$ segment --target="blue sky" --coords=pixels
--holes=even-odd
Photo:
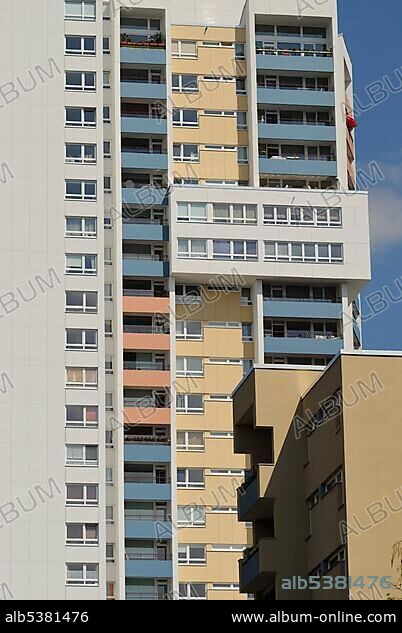
[[[338,0],[339,12],[339,29],[344,35],[354,66],[354,93],[365,107],[372,101],[366,88],[378,80],[384,84],[388,98],[365,112],[359,114],[357,135],[358,167],[369,173],[370,161],[376,161],[385,177],[383,181],[369,188],[372,235],[372,281],[363,292],[362,309],[366,318],[363,332],[365,349],[402,349],[402,116],[402,65],[401,42],[402,0],[386,0],[380,3],[369,0]],[[374,309],[370,308],[367,297],[378,291],[387,296],[387,290],[394,301],[387,301],[390,307],[373,317]],[[387,80],[383,77],[387,77],[395,93],[387,89]],[[375,310],[380,309],[380,295],[373,300],[379,303]],[[400,280],[400,285],[395,284],[395,280]]]

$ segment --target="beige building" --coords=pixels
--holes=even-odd
[[[252,472],[238,492],[239,520],[253,522],[254,545],[245,552],[240,564],[240,591],[254,594],[258,600],[309,600],[386,599],[388,595],[401,598],[400,586],[402,485],[400,469],[401,417],[399,402],[402,354],[381,352],[342,352],[324,372],[310,367],[301,368],[258,366],[246,376],[233,395],[235,452],[251,455]]]

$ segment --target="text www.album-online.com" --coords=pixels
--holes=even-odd
[[[231,614],[232,622],[248,623],[311,623],[315,622],[326,623],[344,623],[348,622],[371,623],[396,623],[397,619],[395,614],[354,614],[341,612],[333,613],[322,613],[317,615],[302,613],[298,614],[279,611],[279,612],[268,614]]]

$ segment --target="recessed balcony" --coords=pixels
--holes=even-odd
[[[146,388],[160,387],[161,388],[168,387],[170,384],[170,371],[161,369],[161,365],[157,363],[146,363],[130,362],[124,361],[123,384],[125,387]]]
[[[251,521],[264,518],[273,517],[273,506],[274,500],[267,497],[268,486],[274,470],[274,465],[260,464],[254,471],[240,488],[238,488],[238,511],[239,521]]]
[[[167,88],[165,83],[159,83],[131,80],[121,81],[121,98],[126,99],[134,99],[138,100],[143,99],[164,101],[167,97]]]
[[[172,560],[161,560],[155,557],[155,559],[145,558],[142,559],[138,557],[139,558],[129,558],[125,563],[125,572],[126,578],[172,578],[173,574],[173,569]],[[136,594],[135,596],[127,599],[141,599],[139,600],[147,599],[142,596],[145,594]],[[157,597],[149,597],[153,600],[158,599]]]
[[[124,457],[125,462],[148,463],[171,463],[171,446],[162,444],[157,442],[152,443],[144,442],[146,441],[136,443],[131,441],[129,443],[125,442]]]
[[[123,134],[135,134],[166,135],[167,133],[167,123],[166,118],[158,118],[147,115],[142,116],[138,115],[126,116],[122,116],[121,121],[121,130]]]
[[[122,166],[124,169],[155,170],[160,171],[167,170],[168,166],[168,157],[166,153],[159,153],[147,151],[140,149],[136,150],[134,149],[130,151],[122,151]]]
[[[264,298],[264,317],[305,318],[330,319],[341,319],[343,309],[341,301],[337,302],[312,300],[306,299],[276,299]]]
[[[165,514],[160,512],[149,512],[143,511],[143,512],[130,515],[129,513],[125,513],[125,538],[150,539],[158,538],[163,533],[163,539],[171,539],[172,535],[172,523],[166,520],[167,518]]]
[[[135,205],[139,207],[148,208],[155,206],[163,206],[167,204],[167,198],[168,190],[162,187],[144,183],[145,184],[138,184],[134,183],[130,186],[123,186],[122,191],[122,202],[129,205]]]
[[[274,124],[259,123],[259,139],[290,140],[328,142],[336,142],[336,129],[334,125],[320,125],[298,124],[294,122],[281,121],[280,123]]]
[[[311,72],[324,73],[334,73],[334,63],[332,51],[300,51],[292,50],[289,46],[289,49],[276,49],[256,48],[256,61],[258,70],[281,71]]]
[[[304,88],[278,88],[258,87],[257,92],[257,98],[258,104],[274,105],[303,106],[331,107],[335,107],[335,96],[333,91],[302,89]]]
[[[275,549],[272,545],[275,539],[261,539],[257,547],[249,548],[244,551],[243,559],[239,561],[240,592],[245,593],[255,593],[263,590],[270,586],[274,581],[276,568],[275,553]]]
[[[310,159],[304,159],[296,157],[286,157],[280,156],[268,158],[261,155],[259,160],[260,170],[260,174],[279,175],[312,176],[337,177],[337,164],[336,160]]]
[[[151,218],[145,218],[137,217],[135,218],[124,219],[123,224],[123,240],[130,241],[150,241],[154,242],[159,241],[168,241],[169,237],[169,227],[156,220],[152,220]]]
[[[169,277],[169,263],[166,257],[155,255],[138,254],[129,253],[123,253],[123,275],[127,277],[139,277],[143,276],[148,277]]]
[[[337,337],[316,336],[311,333],[304,331],[298,333],[294,331],[292,336],[286,337],[282,337],[264,336],[264,350],[266,354],[308,355],[315,355],[334,356],[338,354],[343,347],[343,338]]]

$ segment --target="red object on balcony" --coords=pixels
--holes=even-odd
[[[350,115],[347,115],[346,118],[346,124],[349,130],[352,130],[356,128],[358,124],[354,117]]]

